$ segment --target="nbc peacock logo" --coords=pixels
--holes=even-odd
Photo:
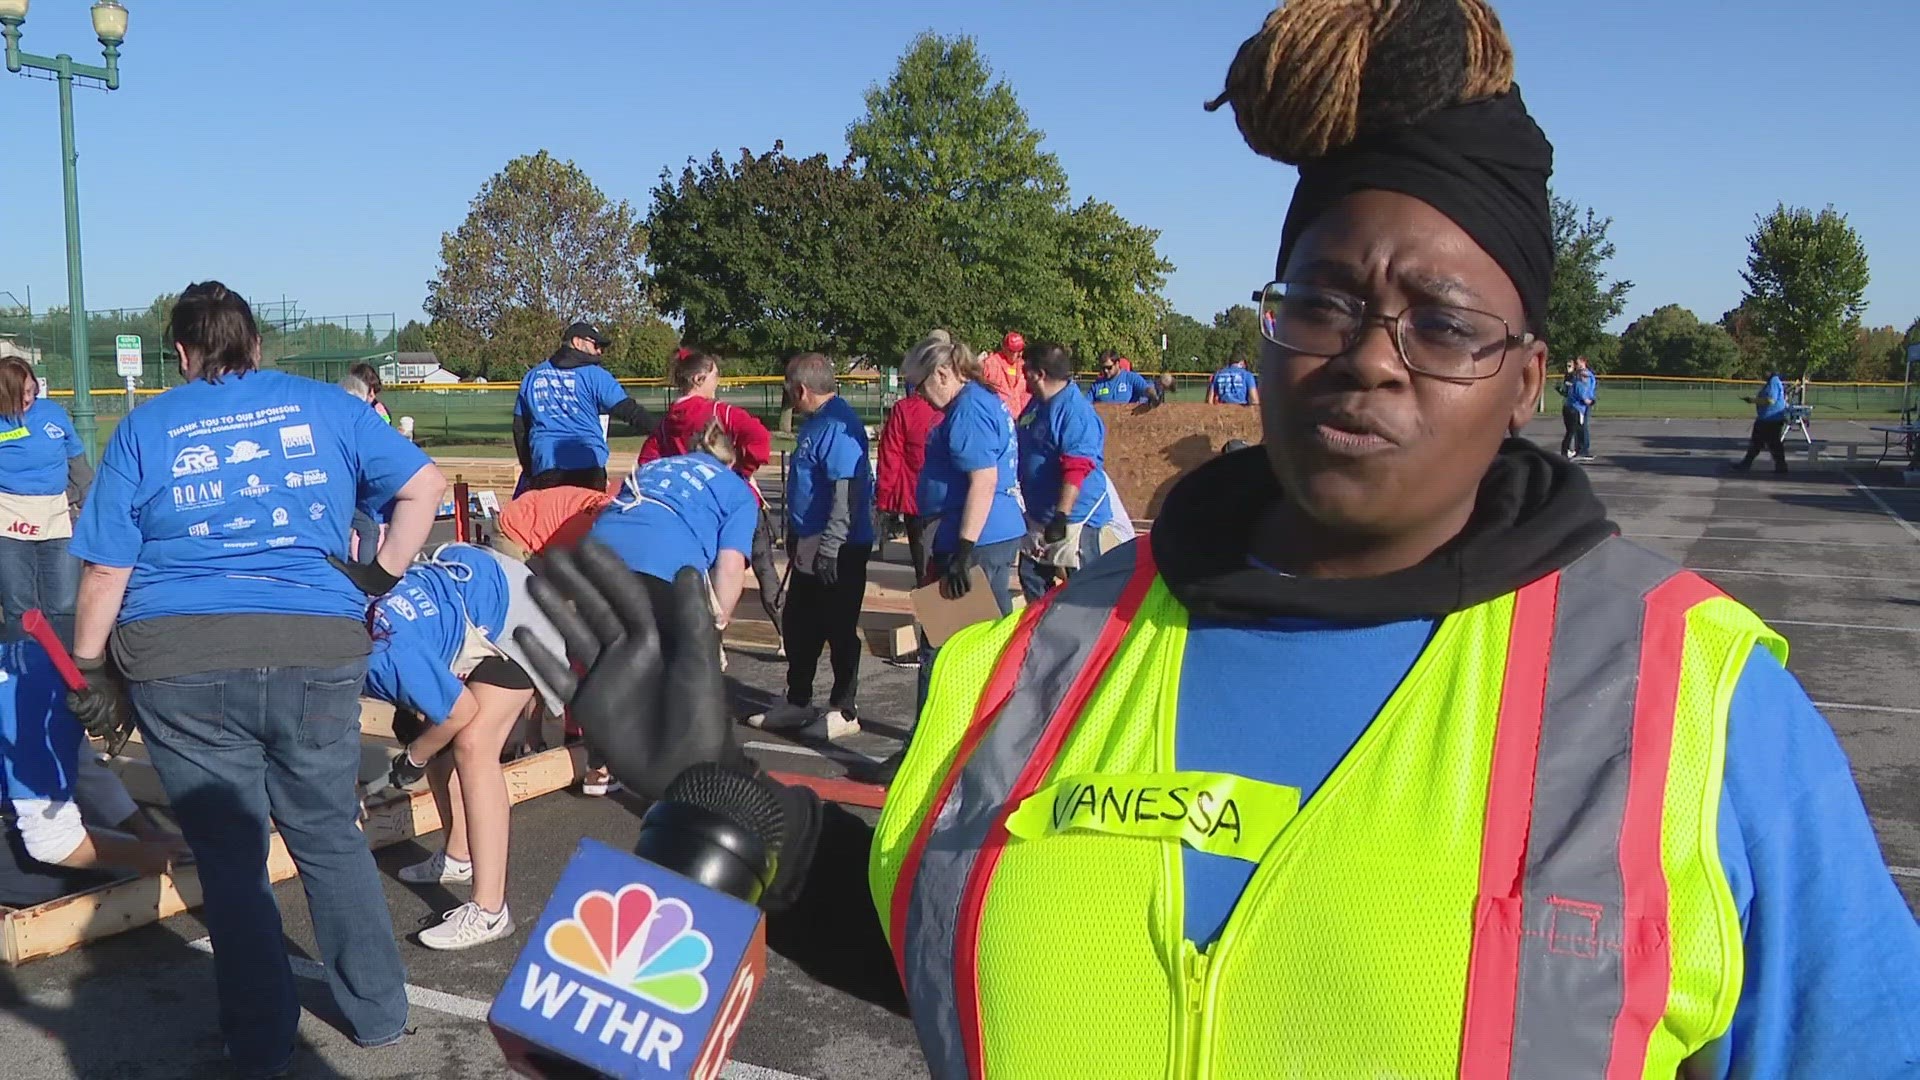
[[[615,894],[593,889],[576,900],[572,917],[555,923],[546,933],[545,948],[553,959],[585,975],[627,991],[665,1009],[684,1014],[694,1013],[705,1005],[709,989],[703,973],[714,955],[710,938],[694,928],[690,907],[677,898],[660,899],[646,884],[626,884]]]

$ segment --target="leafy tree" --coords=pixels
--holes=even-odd
[[[613,342],[603,355],[603,362],[610,372],[620,378],[657,378],[666,376],[674,354],[679,345],[680,335],[673,327],[656,316],[647,315],[635,320],[611,324],[605,328]]]
[[[1165,370],[1187,371],[1196,370],[1205,363],[1213,330],[1210,326],[1182,313],[1170,312],[1161,320],[1160,332],[1166,335],[1168,343],[1165,352]]]
[[[1679,376],[1721,377],[1734,374],[1740,359],[1739,347],[1728,333],[1719,326],[1703,322],[1689,309],[1671,304],[1660,307],[1633,322],[1620,337],[1618,366],[1622,372]]]
[[[1258,365],[1261,340],[1258,311],[1249,305],[1237,304],[1215,315],[1213,322],[1214,333],[1210,343],[1209,356],[1210,369],[1220,367],[1237,360],[1243,360],[1251,366]]]
[[[928,217],[846,163],[834,167],[823,154],[796,161],[777,142],[772,150],[757,157],[746,151],[730,166],[716,153],[704,164],[689,163],[677,181],[665,174],[654,190],[649,220],[656,280],[665,310],[684,316],[686,340],[727,354],[755,358],[770,370],[788,355],[811,350],[879,358],[896,358],[934,326],[953,324],[954,308],[965,292],[954,260],[943,251]]]
[[[1830,206],[1818,212],[1782,204],[1758,219],[1755,233],[1749,237],[1750,255],[1742,276],[1748,288],[1742,304],[1748,311],[1754,331],[1764,341],[1771,365],[1786,374],[1840,374],[1850,365],[1869,277],[1868,261],[1863,242],[1844,217]]]
[[[406,352],[430,352],[432,347],[428,334],[428,327],[417,320],[409,320],[400,330],[397,337],[397,351]]]
[[[440,270],[428,284],[429,339],[443,356],[473,357],[481,374],[513,375],[551,352],[552,340],[529,352],[521,352],[533,327],[552,324],[554,341],[565,322],[579,317],[612,323],[637,318],[648,312],[643,262],[648,238],[627,201],[611,202],[578,167],[542,152],[514,159],[482,186],[460,228],[442,236]]]
[[[1718,324],[1734,339],[1740,351],[1740,360],[1735,373],[1737,377],[1747,378],[1758,377],[1770,371],[1766,341],[1757,330],[1751,305],[1744,302],[1723,314]]]
[[[1550,199],[1555,260],[1553,285],[1548,304],[1548,345],[1555,360],[1567,361],[1585,355],[1591,360],[1603,341],[1607,325],[1624,311],[1626,294],[1634,287],[1631,281],[1606,279],[1604,266],[1615,254],[1615,246],[1606,236],[1613,219],[1598,217],[1595,212],[1556,195]]]
[[[1885,326],[1875,329],[1862,329],[1856,336],[1847,373],[1847,378],[1858,381],[1900,381],[1903,377],[1906,336],[1895,326]]]
[[[1007,82],[996,80],[973,39],[924,34],[912,41],[887,83],[869,88],[866,115],[849,127],[847,139],[855,161],[887,194],[923,212],[960,277],[947,324],[965,340],[983,344],[998,340],[1002,331],[1018,327],[1030,340],[1059,339],[1085,352],[1113,346],[1147,355],[1155,321],[1165,306],[1158,296],[1170,267],[1154,251],[1157,233],[1128,224],[1107,204],[1091,201],[1071,207],[1065,172],[1056,157],[1040,148],[1044,134],[1033,128]]]

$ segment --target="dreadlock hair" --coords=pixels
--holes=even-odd
[[[1324,156],[1375,130],[1411,124],[1443,108],[1498,96],[1511,88],[1514,72],[1513,51],[1497,16],[1485,0],[1289,0],[1268,16],[1261,30],[1241,45],[1230,67],[1222,94],[1205,105],[1209,112],[1231,103],[1241,135],[1255,153],[1293,165]]]

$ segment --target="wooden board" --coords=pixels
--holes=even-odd
[[[40,957],[56,955],[122,931],[159,921],[200,905],[201,895],[197,875],[189,865],[170,875],[151,875],[111,884],[32,907],[0,912],[0,961],[13,966]],[[568,787],[585,772],[585,748],[577,746],[557,748],[516,760],[504,766],[510,802],[517,803]],[[439,830],[443,826],[430,792],[423,789],[370,806],[363,827],[370,847],[376,849]],[[269,878],[276,882],[295,876],[297,869],[278,834],[272,835],[268,863]],[[151,769],[142,762],[124,758],[121,767]]]

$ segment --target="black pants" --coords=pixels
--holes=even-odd
[[[550,469],[533,475],[528,482],[528,490],[541,490],[565,486],[571,486],[604,492],[608,482],[608,474],[604,467],[584,469]]]
[[[1740,465],[1741,469],[1749,468],[1760,453],[1763,447],[1769,451],[1775,464],[1775,473],[1784,473],[1788,471],[1784,447],[1784,433],[1787,421],[1783,417],[1769,420],[1759,419],[1753,425],[1747,452]]]
[[[1573,454],[1586,457],[1591,451],[1590,434],[1586,417],[1576,409],[1563,407],[1562,418],[1565,431],[1561,447],[1562,456]]]
[[[862,645],[859,624],[872,546],[846,544],[838,554],[839,578],[830,588],[806,568],[794,568],[783,613],[783,636],[788,655],[788,702],[802,707],[811,703],[813,680],[823,646],[830,652],[833,682],[827,705],[852,718],[857,717],[856,701]]]
[[[751,546],[750,561],[762,605],[776,631],[780,632],[783,625],[782,614],[783,599],[780,594],[780,577],[773,560],[774,532],[770,513],[764,506],[760,512],[758,522]]]
[[[929,519],[909,514],[905,519],[905,530],[915,582],[924,583],[927,579],[928,565],[928,553],[925,532]]]

